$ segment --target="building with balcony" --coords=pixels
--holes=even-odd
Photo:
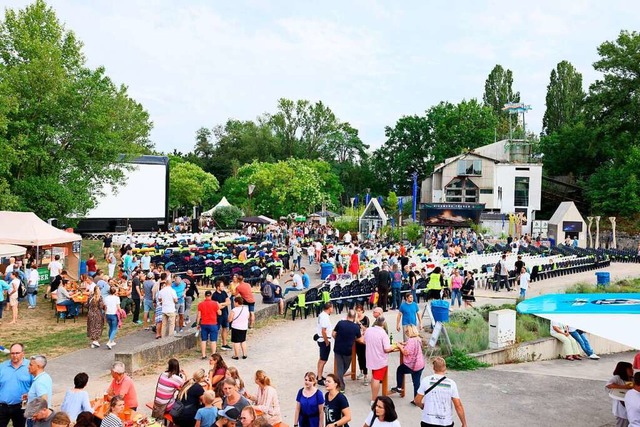
[[[542,164],[531,155],[531,145],[525,141],[513,140],[501,140],[447,159],[442,163],[436,166],[434,172],[422,182],[420,200],[422,205],[431,207],[435,204],[441,203],[458,210],[466,208],[477,210],[481,204],[484,213],[503,214],[522,214],[525,220],[522,225],[522,232],[531,232],[531,224],[535,217],[535,212],[541,208]],[[425,218],[420,219],[425,223]]]

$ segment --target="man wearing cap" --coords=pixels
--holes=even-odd
[[[25,417],[30,420],[33,427],[51,427],[53,418],[56,414],[56,412],[49,408],[47,400],[40,398],[36,398],[28,403],[25,410]]]
[[[236,426],[240,418],[241,412],[234,407],[230,406],[218,411],[218,420],[216,423],[217,426],[222,427],[232,427]]]
[[[218,316],[222,314],[222,312],[218,302],[212,300],[212,292],[208,289],[205,293],[205,299],[198,304],[196,323],[200,331],[202,360],[207,359],[206,350],[207,341],[209,340],[212,354],[216,353],[218,336]]]
[[[25,423],[24,411],[21,407],[22,396],[27,393],[32,383],[33,379],[28,369],[29,363],[24,357],[24,349],[23,345],[19,343],[11,344],[10,351],[10,360],[0,363],[0,427],[6,427],[11,420],[13,427],[24,427]]]
[[[301,275],[297,273],[290,273],[290,279],[289,279],[285,281],[285,285],[288,283],[293,283],[293,286],[289,286],[285,288],[284,295],[282,295],[286,297],[287,293],[291,291],[299,291],[304,290],[303,280]]]

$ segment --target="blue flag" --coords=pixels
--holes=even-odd
[[[354,203],[354,207],[357,207],[358,205],[359,199],[359,195],[357,194],[356,193]]]
[[[403,209],[403,199],[402,197],[398,199],[398,208],[401,213]]]

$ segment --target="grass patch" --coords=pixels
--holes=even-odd
[[[565,291],[566,294],[589,294],[612,293],[640,293],[640,279],[625,279],[611,284],[605,287],[597,287],[595,284],[579,283],[569,287]]]
[[[489,312],[504,309],[515,309],[515,304],[505,304],[500,306],[490,305],[480,306],[482,307],[452,313],[450,317],[450,321],[447,325],[447,329],[453,348],[468,353],[473,353],[489,349],[489,328],[488,324]],[[548,320],[532,315],[516,313],[516,343],[526,342],[549,336],[550,334]]]
[[[485,368],[491,366],[483,362],[480,362],[476,359],[467,355],[465,352],[459,349],[454,349],[453,354],[445,358],[446,363],[449,370],[463,371],[476,370],[480,368]]]

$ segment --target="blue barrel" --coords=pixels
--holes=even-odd
[[[328,276],[332,274],[333,270],[333,264],[329,263],[321,263],[321,280],[325,280]]]
[[[86,260],[85,262],[84,260],[80,262],[80,271],[79,271],[81,275],[83,274],[87,274],[87,267]]]
[[[610,273],[608,272],[597,272],[595,273],[597,280],[597,286],[601,286],[603,287],[610,284]]]
[[[449,302],[445,300],[431,300],[431,307],[433,318],[437,323],[437,321],[444,322],[449,322]]]

